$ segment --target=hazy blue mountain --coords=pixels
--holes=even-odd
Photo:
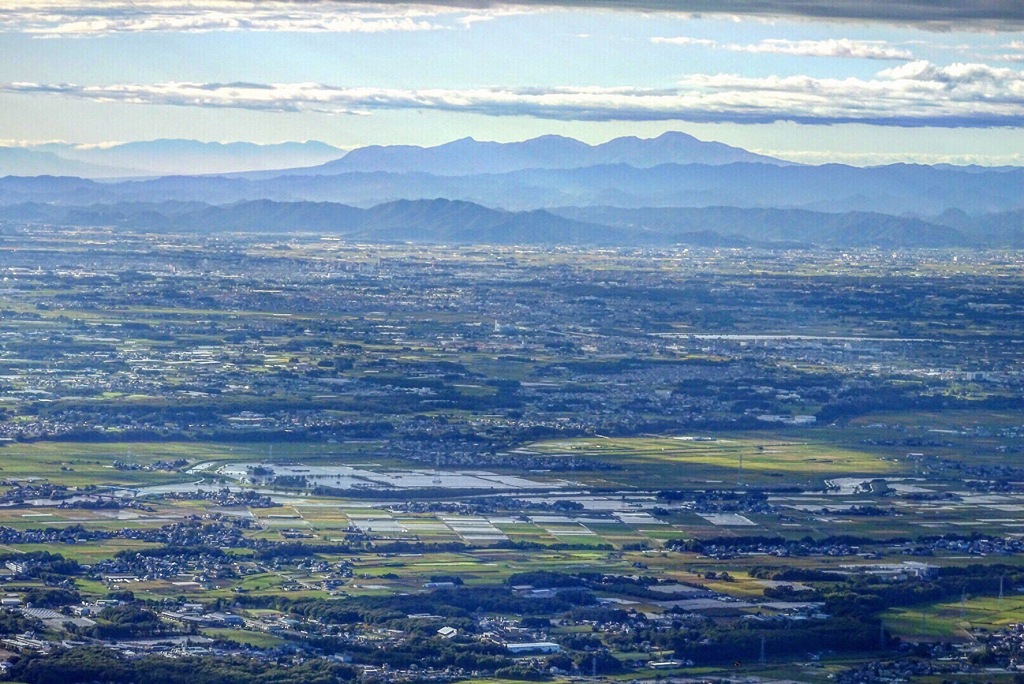
[[[5,148],[8,155],[0,154],[0,170],[6,175],[74,175],[99,178],[180,175],[231,174],[256,179],[284,175],[311,175],[382,171],[397,173],[421,172],[441,176],[453,176],[516,171],[531,168],[566,169],[608,164],[626,164],[640,168],[666,163],[723,164],[737,162],[786,163],[721,143],[701,141],[683,133],[671,132],[652,139],[625,137],[594,146],[566,137],[551,135],[514,143],[482,142],[466,138],[434,147],[401,146],[370,146],[348,152],[318,141],[270,144],[205,142],[180,139],[163,139],[99,146],[50,143],[30,148]]]
[[[245,142],[224,143],[177,139],[148,140],[100,147],[53,143],[38,146],[30,151],[49,156],[53,167],[40,172],[55,175],[78,175],[88,177],[111,177],[210,174],[316,165],[342,156],[344,151],[321,142],[290,142],[263,145]],[[17,175],[40,175],[30,170],[11,172]]]
[[[108,204],[98,203],[80,206],[72,206],[35,202],[27,202],[0,208],[0,220],[61,225],[96,226],[118,226],[126,228],[159,231],[172,229],[180,217],[194,214],[210,209],[210,204],[168,201],[157,203],[122,202]]]
[[[721,166],[668,164],[646,169],[637,169],[624,165],[604,166],[570,170],[529,170],[516,174],[516,182],[532,187],[557,189],[557,194],[570,199],[561,205],[610,205],[626,207],[662,206],[667,207],[703,207],[716,206],[804,208],[830,212],[863,211],[898,214],[936,215],[948,208],[960,208],[972,213],[1004,211],[1024,207],[1024,169],[984,173],[937,169],[928,166],[900,165],[866,168],[839,165],[807,166],[777,166],[762,164],[735,163]],[[496,189],[503,187],[499,179]]]
[[[290,175],[261,179],[233,176],[177,176],[100,183],[76,178],[0,178],[0,205],[33,202],[85,205],[96,203],[186,201],[219,205],[263,199],[281,202],[330,202],[369,207],[389,201],[443,198],[517,211],[565,206],[662,207],[718,207],[802,209],[831,213],[863,212],[901,216],[936,216],[954,208],[973,215],[1024,210],[1024,169],[983,171],[913,165],[862,168],[839,165],[809,166],[781,166],[758,163],[734,163],[725,165],[667,164],[646,168],[617,164],[570,169],[529,169],[498,174],[480,174],[449,177],[423,173],[364,172],[329,175]]]
[[[741,162],[760,162],[769,164],[788,165],[792,163],[713,141],[702,141],[692,136],[678,132],[668,132],[652,139],[642,139],[630,136],[617,138],[593,148],[597,164],[625,164],[639,168],[668,164],[696,164],[719,165]]]
[[[346,234],[362,226],[364,210],[338,203],[313,202],[276,202],[269,200],[254,200],[223,206],[212,206],[196,211],[174,217],[173,228],[210,232],[222,231],[235,232],[261,232],[284,233],[318,232]]]
[[[473,203],[437,199],[416,201],[404,200],[383,204],[366,210],[364,228],[352,234],[353,238],[449,243],[580,245],[605,244],[628,244],[628,235],[623,231],[567,219],[542,210],[512,212],[490,209]]]
[[[341,158],[302,172],[308,174],[330,174],[381,171],[398,173],[419,172],[443,176],[456,176],[486,173],[503,173],[533,168],[550,169],[568,169],[610,164],[623,164],[643,168],[666,163],[687,164],[726,164],[736,162],[760,162],[781,164],[785,162],[720,143],[701,141],[684,133],[670,132],[653,139],[625,137],[594,146],[566,137],[549,135],[521,142],[503,143],[477,141],[469,137],[434,147],[402,146],[373,146],[355,149]]]
[[[1018,249],[1024,248],[1024,210],[994,213],[977,216],[971,216],[960,210],[950,210],[935,218],[935,222],[955,228],[979,244],[996,245]]]
[[[658,235],[670,242],[677,236],[708,232],[748,241],[752,244],[766,244],[786,242],[832,247],[967,247],[983,242],[961,229],[915,218],[865,212],[826,213],[795,209],[771,209],[724,207],[696,208],[651,208],[629,209],[606,207],[572,208],[553,210],[557,214],[576,220]]]
[[[585,153],[591,147],[574,139],[551,135],[518,143],[480,142],[468,137],[438,146],[426,148],[415,146],[373,146],[355,149],[341,158],[318,167],[315,171],[322,174],[381,171],[401,173],[422,172],[443,176],[488,173],[499,173],[527,168],[573,168],[587,165]]]
[[[338,203],[251,201],[219,206],[177,202],[156,203],[128,202],[72,207],[27,202],[0,209],[0,220],[88,226],[111,226],[130,230],[169,231],[284,233],[318,232],[365,240],[476,244],[568,244],[595,245],[629,244],[630,236],[627,232],[605,226],[587,224],[543,211],[513,212],[491,209],[468,202],[435,199],[431,200],[402,200],[364,209]]]
[[[60,176],[75,176],[100,178],[130,175],[133,171],[129,169],[117,168],[97,163],[91,163],[86,161],[66,159],[50,151],[20,147],[0,147],[0,176],[39,176],[43,175]]]
[[[335,201],[366,206],[396,199],[420,199],[441,197],[518,210],[557,206],[686,207],[730,206],[803,208],[831,212],[863,211],[896,214],[936,215],[949,208],[960,208],[973,214],[1024,209],[1024,170],[983,172],[935,169],[927,166],[900,165],[866,168],[837,165],[816,166],[780,166],[757,163],[736,163],[725,165],[667,164],[641,169],[624,164],[605,165],[573,169],[530,169],[505,173],[446,177],[422,173],[363,172],[320,176],[286,176],[230,186],[231,195],[213,196],[221,181],[201,188],[204,201],[220,202],[263,197],[279,200]],[[159,193],[166,182],[162,179],[139,188],[149,194],[138,199],[168,199]]]
[[[10,205],[31,202],[78,205],[117,200],[116,192],[107,192],[117,186],[107,186],[92,180],[70,176],[43,176],[10,176],[0,178],[0,205]]]
[[[837,165],[817,167],[785,167],[756,163],[737,163],[726,165],[689,165],[667,164],[639,169],[622,163],[573,169],[531,169],[505,173],[444,177],[428,174],[360,173],[315,177],[287,177],[256,182],[246,191],[281,200],[303,199],[368,205],[400,198],[411,199],[443,197],[518,210],[556,206],[613,205],[627,207],[662,206],[688,206],[793,207],[835,212],[866,211],[900,214],[937,214],[948,208],[960,208],[973,213],[1003,211],[1024,207],[1024,170],[988,174],[938,170],[922,166],[879,167],[867,169]]]
[[[555,210],[505,211],[459,200],[398,200],[366,208],[327,202],[280,202],[261,200],[215,205],[192,202],[125,202],[72,206],[28,202],[0,208],[0,221],[114,227],[127,230],[209,232],[244,232],[286,234],[309,232],[332,234],[354,240],[423,242],[427,243],[646,246],[692,245],[710,247],[770,247],[999,248],[1024,246],[1024,211],[972,216],[962,212],[948,212],[934,221],[867,212],[824,213],[804,210],[722,207],[698,208],[658,208],[572,207]]]

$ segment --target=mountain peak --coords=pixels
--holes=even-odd
[[[446,148],[471,146],[481,144],[475,138],[468,136],[437,146],[438,147],[446,147]]]
[[[470,137],[463,138],[434,147],[400,146],[372,146],[354,150],[340,159],[323,165],[314,172],[319,176],[350,172],[368,172],[381,171],[398,173],[421,172],[445,176],[454,176],[487,173],[504,173],[529,169],[571,169],[613,164],[624,164],[638,168],[647,168],[663,164],[698,164],[721,165],[738,162],[759,162],[783,165],[782,161],[716,142],[706,142],[681,132],[667,132],[655,138],[644,139],[633,136],[622,137],[593,146],[572,138],[556,135],[546,135],[519,142],[505,143],[478,141]]]
[[[701,140],[691,135],[678,131],[666,131],[652,140],[658,141],[679,141],[683,140],[691,142],[706,144],[715,144],[713,141],[709,143]]]

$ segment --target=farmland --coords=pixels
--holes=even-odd
[[[62,639],[115,650],[128,640],[139,653],[198,647],[195,656],[342,663],[350,676],[408,681],[538,678],[762,675],[811,681],[862,676],[862,664],[878,660],[965,676],[981,665],[1010,671],[1024,579],[1024,491],[1020,277],[1012,254],[963,256],[954,266],[931,253],[859,254],[856,260],[826,252],[737,250],[657,251],[354,245],[307,235],[280,241],[241,235],[212,237],[115,235],[103,229],[6,228],[0,254],[0,546],[10,654],[51,657]],[[536,642],[557,650],[520,656],[506,646]]]

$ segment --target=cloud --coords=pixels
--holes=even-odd
[[[36,148],[48,146],[64,146],[73,144],[60,139],[40,140],[10,139],[0,139],[0,147],[5,148]]]
[[[752,44],[720,43],[714,40],[685,37],[653,37],[651,43],[688,46],[692,45],[736,52],[779,54],[800,56],[889,60],[913,60],[913,55],[909,51],[893,47],[883,41],[859,41],[847,39],[809,40],[796,41],[784,39],[768,39]]]
[[[14,31],[44,37],[94,36],[121,33],[170,32],[255,31],[343,33],[370,33],[424,31],[467,26],[474,22],[525,10],[512,8],[500,11],[465,9],[440,5],[344,3],[315,0],[207,0],[203,2],[186,2],[182,0],[97,0],[87,3],[64,0],[10,0],[0,4],[0,31]],[[448,16],[455,22],[437,21]]]
[[[999,61],[1014,62],[1024,62],[1024,41],[1015,40],[1006,45],[1002,46],[1005,49],[1014,50],[1015,52],[1009,53],[1005,53],[996,57]]]
[[[65,84],[12,83],[0,86],[0,93],[61,97],[104,102],[208,108],[231,108],[273,112],[313,112],[325,114],[369,114],[378,110],[429,110],[498,116],[520,116],[569,121],[664,121],[761,123],[784,121],[812,124],[862,123],[886,126],[983,127],[1024,126],[1024,72],[981,64],[959,63],[941,67],[921,59],[878,72],[874,78],[752,77],[733,74],[698,74],[687,76],[673,88],[601,87],[488,87],[464,89],[343,87],[313,83],[281,83],[275,84],[178,82],[92,86]]]
[[[492,4],[484,0],[435,0],[448,6],[515,5],[542,7],[597,8],[639,12],[665,12],[689,14],[767,17],[782,17],[840,21],[877,22],[913,25],[932,30],[960,30],[1015,31],[1024,25],[1024,4],[1016,0],[979,0],[972,2],[957,0],[806,0],[504,0]]]
[[[856,41],[848,39],[833,39],[817,41],[810,40],[796,41],[777,39],[771,39],[755,44],[727,48],[745,52],[782,54],[806,56],[855,58],[889,60],[909,60],[913,58],[911,52],[892,47],[881,41]]]
[[[1016,31],[1024,27],[1024,4],[1016,0],[980,0],[972,3],[959,0],[776,0],[423,0],[411,3],[388,0],[120,0],[6,0],[0,4],[0,30],[54,37],[149,32],[256,31],[328,32],[336,33],[414,31],[461,27],[507,14],[558,8],[677,14],[801,18],[829,21],[882,22],[913,25],[932,30]]]
[[[759,148],[753,148],[749,150],[755,153],[804,164],[818,164],[837,163],[855,166],[872,166],[905,163],[936,165],[946,164],[959,166],[972,165],[995,166],[1024,166],[1024,154],[1013,152],[1002,154],[980,154],[962,153],[958,154],[909,152],[856,152],[825,150],[782,150]]]
[[[655,37],[651,38],[651,42],[657,44],[667,44],[685,46],[697,46],[714,48],[720,46],[717,41],[709,39],[701,39],[682,36],[680,37]]]

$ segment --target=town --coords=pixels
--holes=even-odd
[[[174,234],[11,224],[0,226],[0,629],[0,669],[13,682],[132,680],[189,672],[199,681],[564,681],[572,678],[805,681],[1013,681],[1024,673],[1024,465],[1022,264],[1017,252],[766,249],[612,249],[356,244],[318,235]]]

